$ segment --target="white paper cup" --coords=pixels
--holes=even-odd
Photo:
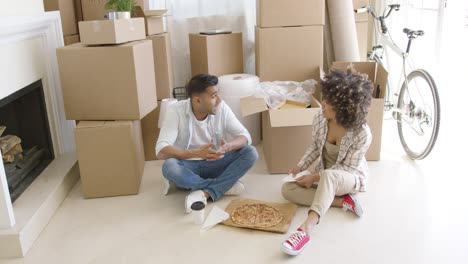
[[[192,213],[194,223],[199,225],[203,224],[203,223],[205,219],[205,204],[202,202],[196,202],[191,205]]]

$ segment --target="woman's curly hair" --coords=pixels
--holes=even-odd
[[[345,71],[336,69],[330,71],[321,82],[323,99],[330,105],[332,106],[336,113],[336,122],[340,125],[346,128],[358,128],[366,123],[366,119],[370,106],[372,98],[373,84],[368,78],[367,74],[361,74],[350,68]]]

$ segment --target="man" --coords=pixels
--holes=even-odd
[[[251,138],[249,133],[236,117],[228,105],[223,102],[219,96],[217,87],[218,77],[206,74],[199,74],[191,78],[186,87],[189,99],[177,102],[169,107],[156,145],[156,154],[159,159],[165,159],[162,169],[163,175],[169,182],[180,188],[192,190],[185,200],[185,207],[186,213],[191,213],[191,204],[200,201],[206,205],[208,197],[215,201],[223,195],[239,195],[245,188],[240,179],[256,162],[258,155],[255,148],[251,146]],[[229,142],[224,141],[228,134],[235,139]]]

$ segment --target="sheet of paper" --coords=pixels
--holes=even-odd
[[[218,224],[228,219],[229,218],[229,214],[225,211],[216,206],[213,206],[213,207],[209,214],[205,220],[202,227],[201,226],[201,231],[205,231]]]
[[[295,182],[296,180],[297,179],[305,175],[311,174],[311,172],[307,170],[303,170],[305,171],[300,172],[294,177],[293,178],[293,174],[289,174],[284,178],[283,179],[284,182]]]

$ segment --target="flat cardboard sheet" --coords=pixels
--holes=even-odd
[[[248,204],[254,204],[259,203],[274,207],[279,210],[283,217],[282,222],[275,226],[266,228],[257,227],[253,228],[247,227],[234,223],[230,218],[222,223],[225,225],[235,227],[254,229],[259,230],[277,233],[286,233],[288,230],[292,220],[295,214],[297,209],[297,205],[290,203],[276,203],[268,202],[257,200],[240,198],[232,201],[226,208],[225,211],[231,216],[235,209],[243,205]]]

